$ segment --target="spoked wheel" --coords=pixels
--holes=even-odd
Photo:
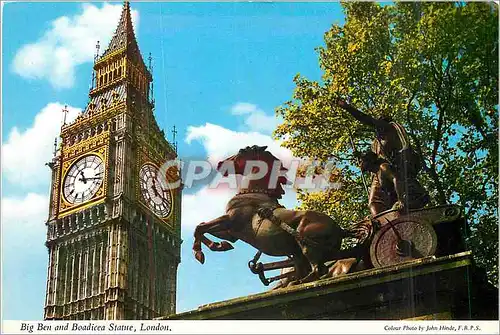
[[[433,227],[429,223],[414,218],[404,216],[388,222],[375,234],[370,247],[370,256],[372,263],[375,267],[381,267],[429,256],[435,253],[437,245],[437,237]]]

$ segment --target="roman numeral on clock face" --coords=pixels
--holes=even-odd
[[[139,183],[142,196],[145,202],[152,211],[158,216],[163,218],[169,216],[172,209],[172,192],[167,186],[166,178],[161,176],[158,168],[152,164],[148,163],[143,165],[139,173]]]
[[[88,155],[75,161],[71,166],[65,176],[63,182],[63,193],[65,200],[71,204],[78,204],[83,203],[93,198],[102,185],[104,177],[104,164],[101,158],[96,155]]]

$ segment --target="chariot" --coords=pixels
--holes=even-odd
[[[393,206],[394,210],[388,210],[366,218],[346,229],[342,227],[326,214],[310,210],[289,210],[280,205],[278,201],[284,193],[282,185],[287,183],[287,177],[282,173],[286,170],[278,159],[263,147],[254,146],[241,149],[238,153],[218,163],[218,170],[225,176],[230,174],[241,175],[243,180],[238,186],[238,192],[227,204],[225,214],[208,222],[202,222],[195,228],[193,250],[195,257],[202,265],[205,261],[202,244],[217,252],[233,249],[231,242],[241,240],[255,247],[258,251],[254,258],[248,263],[251,271],[258,275],[264,285],[280,280],[279,287],[309,282],[326,277],[344,274],[374,267],[382,267],[421,258],[443,255],[463,251],[462,241],[459,226],[463,221],[460,207],[451,205],[414,209],[409,206]],[[267,166],[267,174],[261,179],[252,178],[246,168],[248,161],[259,161]],[[265,263],[259,261],[262,254],[278,257],[288,257],[277,262]],[[342,248],[343,241],[347,238],[355,239],[349,248]],[[281,270],[281,274],[268,278],[265,273],[273,270]],[[212,241],[204,234],[210,234],[222,240],[221,242]],[[233,169],[224,168],[229,164]]]
[[[368,217],[354,225],[371,226],[371,233],[369,239],[363,243],[364,250],[361,258],[362,266],[353,267],[351,272],[363,269],[384,267],[421,258],[441,256],[464,250],[460,230],[465,224],[460,207],[455,205],[443,205],[434,207],[412,210],[407,213],[401,213],[396,210],[389,210],[372,217]],[[248,265],[252,273],[257,275],[263,284],[267,286],[276,281],[287,279],[290,281],[294,280],[293,258],[267,263],[259,262],[262,252],[258,251],[253,259],[249,261]],[[266,278],[266,273],[273,270],[281,270],[281,274]],[[330,260],[326,265],[331,265],[338,260]]]

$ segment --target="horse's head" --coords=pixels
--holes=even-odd
[[[281,174],[287,171],[279,159],[266,150],[267,146],[255,146],[248,146],[239,150],[238,153],[223,160],[218,163],[217,170],[223,174],[223,176],[228,176],[231,171],[238,175],[242,175],[244,178],[251,179],[247,186],[240,187],[240,190],[250,191],[258,189],[264,190],[273,197],[280,198],[284,191],[281,185],[287,183],[287,178]],[[232,165],[230,170],[227,168],[227,164]]]

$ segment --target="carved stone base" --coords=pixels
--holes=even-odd
[[[409,319],[498,319],[498,290],[481,279],[485,278],[473,264],[470,251],[437,258],[429,257],[380,268],[367,270],[314,282],[201,306],[196,310],[168,316],[160,319],[333,319],[352,319],[365,320],[390,319],[394,320]]]

